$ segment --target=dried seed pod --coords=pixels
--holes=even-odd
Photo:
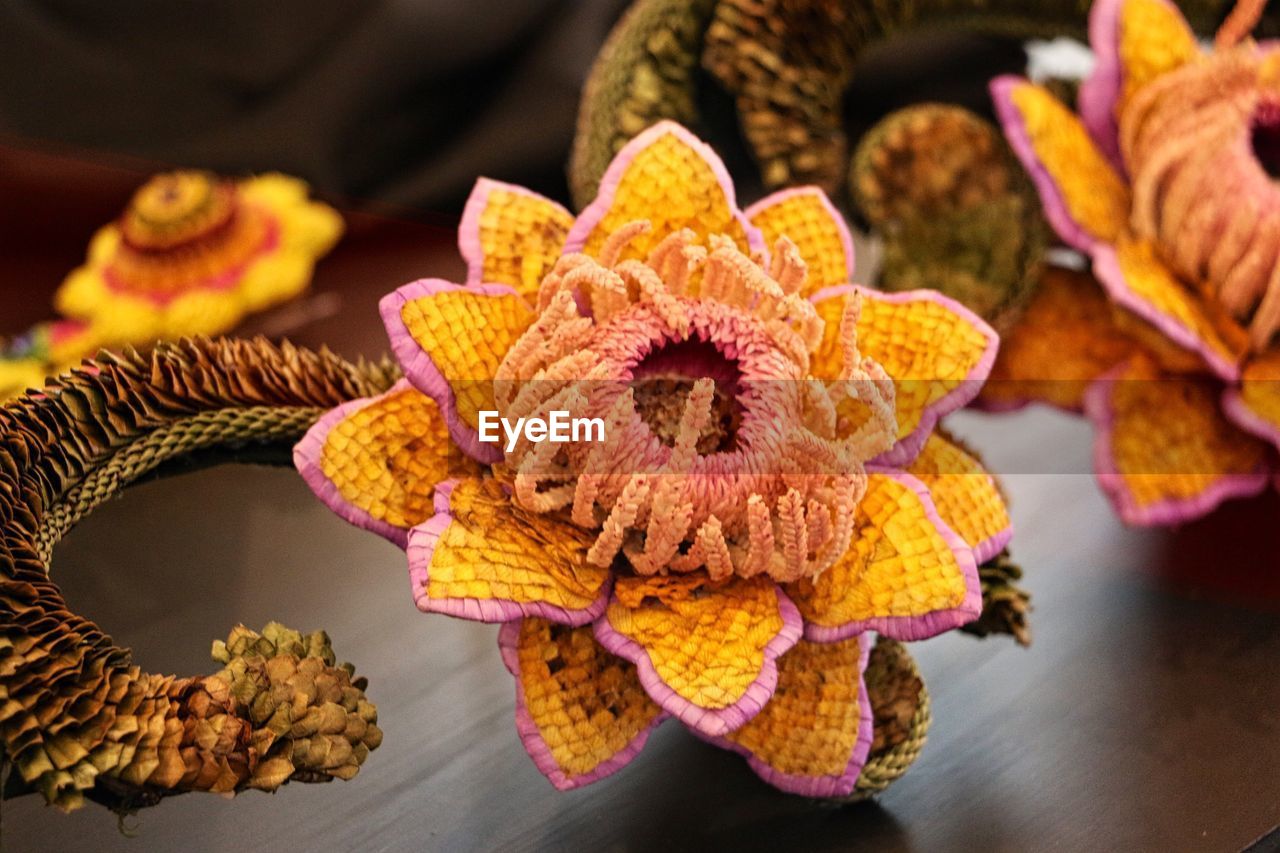
[[[1017,165],[1003,138],[990,123],[962,108],[939,104],[925,104],[901,110],[884,119],[863,138],[854,157],[850,177],[851,196],[864,217],[885,241],[880,283],[885,290],[934,289],[956,298],[999,328],[1011,326],[1035,288],[1049,235],[1033,188]]]

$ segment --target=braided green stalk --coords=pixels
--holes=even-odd
[[[844,801],[857,802],[881,793],[906,772],[919,756],[925,744],[932,719],[929,694],[912,658],[901,643],[881,637],[872,652],[864,677],[876,717],[877,739],[885,742],[875,744],[857,780],[854,790]],[[906,722],[893,718],[903,711],[904,707],[912,709]]]

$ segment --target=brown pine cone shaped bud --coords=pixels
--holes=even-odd
[[[214,643],[213,656],[226,664],[222,674],[229,681],[232,694],[246,707],[255,727],[250,739],[257,760],[248,783],[250,787],[271,790],[296,775],[305,778],[352,778],[369,753],[381,743],[381,733],[376,724],[376,708],[363,697],[363,681],[352,682],[353,669],[348,665],[338,666],[328,637],[322,631],[304,635],[272,622],[260,634],[238,626],[226,643]]]
[[[961,629],[981,638],[995,633],[1010,635],[1022,646],[1030,646],[1031,636],[1028,616],[1031,609],[1030,594],[1017,584],[1022,577],[1022,569],[1011,560],[1006,550],[978,568],[983,598],[983,609],[979,619]]]

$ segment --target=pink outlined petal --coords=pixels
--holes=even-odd
[[[777,659],[796,644],[802,635],[803,623],[798,609],[780,588],[775,587],[779,609],[783,622],[782,629],[765,645],[762,668],[756,678],[737,701],[727,707],[714,709],[702,707],[681,696],[661,678],[645,648],[637,642],[615,630],[610,624],[606,613],[594,623],[596,638],[605,649],[635,664],[642,684],[651,697],[667,712],[693,730],[712,737],[726,734],[740,727],[757,714],[773,694],[777,681]]]
[[[500,653],[505,666],[516,681],[516,727],[523,746],[539,770],[557,790],[566,791],[585,786],[614,774],[630,763],[643,749],[653,731],[670,716],[664,712],[659,714],[620,751],[588,773],[574,776],[566,773],[556,760],[531,714],[525,701],[523,679],[519,665],[518,648],[520,620],[503,623],[499,632]]]
[[[694,734],[709,743],[743,756],[751,768],[763,781],[784,792],[812,798],[841,798],[851,794],[870,753],[874,735],[874,715],[865,684],[865,673],[871,649],[870,635],[864,634],[859,637],[860,644],[858,697],[859,705],[859,724],[857,737],[846,766],[841,774],[816,776],[788,773],[779,770],[746,747],[723,736],[713,737],[694,730]]]
[[[982,355],[965,376],[941,398],[925,406],[920,415],[920,421],[912,432],[898,440],[893,447],[871,462],[875,465],[894,468],[907,466],[916,458],[930,435],[943,417],[966,406],[977,397],[995,362],[999,349],[999,336],[984,320],[957,301],[935,291],[919,290],[888,293],[877,291],[858,285],[841,285],[820,290],[810,298],[815,305],[828,299],[841,297],[856,292],[861,293],[863,299],[892,304],[902,304],[921,301],[940,305],[957,315],[981,334],[986,342]],[[891,377],[895,382],[928,380],[929,377]]]
[[[743,229],[752,252],[758,252],[767,258],[768,249],[759,230],[752,225],[738,206],[733,181],[725,165],[713,148],[677,122],[664,120],[654,124],[630,140],[614,157],[601,180],[596,198],[581,212],[566,238],[564,253],[581,252],[594,228],[605,218],[612,206],[620,184],[631,164],[639,154],[665,135],[672,135],[700,155],[712,170],[724,194],[726,203]]]
[[[814,186],[798,186],[777,191],[759,200],[747,208],[744,213],[748,221],[753,221],[758,215],[772,207],[783,203],[796,196],[815,196],[830,217],[837,230],[844,254],[846,273],[844,283],[853,282],[856,266],[856,254],[852,235],[844,218],[821,188]]]
[[[457,234],[457,242],[460,253],[467,266],[466,285],[481,285],[484,279],[484,253],[480,230],[480,221],[488,203],[490,194],[496,190],[526,196],[547,204],[570,219],[573,215],[557,202],[521,186],[482,177],[475,184],[465,205]]]
[[[920,499],[928,519],[937,530],[955,557],[965,582],[965,594],[959,605],[912,616],[887,616],[851,621],[840,625],[826,626],[805,622],[804,638],[814,642],[838,642],[868,631],[874,631],[895,640],[904,641],[923,640],[972,622],[981,615],[983,602],[975,555],[971,547],[942,520],[926,486],[916,477],[898,470],[869,466],[866,473],[884,475],[910,488]]]
[[[445,418],[451,439],[464,453],[485,464],[494,464],[503,458],[500,444],[481,443],[476,430],[461,419],[453,389],[441,370],[412,335],[402,319],[401,312],[406,303],[442,292],[465,291],[487,296],[519,295],[508,285],[492,284],[462,285],[440,279],[422,279],[403,286],[382,298],[379,309],[391,343],[393,353],[410,382],[435,400]]]
[[[1193,330],[1169,314],[1162,311],[1134,290],[1127,281],[1121,268],[1117,251],[1113,246],[1100,244],[1093,254],[1093,272],[1115,304],[1119,305],[1151,324],[1172,342],[1201,357],[1207,366],[1220,378],[1228,382],[1236,382],[1240,376],[1239,364],[1212,348],[1208,343]]]
[[[294,465],[315,495],[334,512],[349,523],[380,535],[402,548],[406,547],[409,530],[376,518],[343,497],[337,485],[324,474],[322,460],[326,439],[333,427],[353,414],[392,395],[400,393],[411,385],[403,379],[381,395],[348,401],[329,411],[311,426],[293,450]]]
[[[1070,246],[1089,255],[1100,243],[1071,213],[1058,183],[1041,160],[1035,149],[1020,112],[1013,101],[1012,92],[1015,87],[1028,84],[1024,77],[1013,75],[1003,75],[992,81],[989,87],[997,115],[1008,142],[1030,176],[1037,190],[1047,219],[1060,238]]]
[[[1124,168],[1118,140],[1119,134],[1116,108],[1123,86],[1123,68],[1119,51],[1121,12],[1125,0],[1094,0],[1089,15],[1089,42],[1096,58],[1095,69],[1081,84],[1078,96],[1078,111],[1083,124],[1107,159],[1123,174]]]
[[[505,623],[525,617],[535,617],[574,627],[591,623],[603,613],[609,599],[612,584],[610,579],[603,583],[595,600],[583,609],[571,609],[543,601],[521,602],[500,598],[434,598],[427,595],[431,562],[439,538],[454,520],[450,510],[451,494],[460,481],[454,479],[438,485],[434,497],[436,515],[411,529],[408,535],[407,551],[411,591],[419,611],[439,613],[473,621],[492,623]]]
[[[1096,428],[1093,452],[1095,474],[1102,489],[1123,521],[1128,525],[1139,527],[1177,525],[1203,517],[1227,500],[1254,496],[1264,491],[1270,480],[1270,472],[1264,471],[1241,475],[1224,475],[1199,494],[1185,499],[1168,499],[1145,505],[1139,504],[1116,465],[1113,449],[1115,413],[1111,403],[1111,384],[1120,377],[1126,365],[1121,364],[1093,382],[1085,393],[1084,404],[1085,414]]]

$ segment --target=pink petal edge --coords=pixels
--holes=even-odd
[[[437,486],[434,497],[435,516],[409,530],[407,552],[411,592],[419,611],[439,613],[473,621],[492,623],[505,623],[525,617],[543,618],[556,623],[576,627],[590,623],[599,618],[607,605],[612,587],[610,580],[604,583],[596,600],[586,608],[573,610],[545,602],[518,602],[506,599],[447,598],[437,599],[428,597],[427,590],[431,560],[438,540],[453,520],[450,510],[451,494],[460,481],[454,478]]]
[[[1007,140],[1030,176],[1039,194],[1046,217],[1060,238],[1070,246],[1087,254],[1091,253],[1098,242],[1071,214],[1056,181],[1039,158],[1020,114],[1012,99],[1012,88],[1029,82],[1024,78],[1014,75],[1003,75],[993,80],[989,87],[997,115]]]
[[[324,474],[322,462],[324,446],[329,432],[335,425],[356,412],[410,386],[408,380],[402,379],[381,395],[348,401],[330,410],[311,426],[293,449],[294,465],[315,495],[336,514],[353,525],[373,532],[391,541],[403,549],[407,546],[408,530],[373,517],[365,510],[351,503],[343,496],[335,483]]]
[[[1163,500],[1147,506],[1139,506],[1115,465],[1112,445],[1115,417],[1110,401],[1110,385],[1124,368],[1123,363],[1095,380],[1086,391],[1084,401],[1085,414],[1095,426],[1094,460],[1095,474],[1102,489],[1123,521],[1130,526],[1157,526],[1176,525],[1195,520],[1208,514],[1226,500],[1254,496],[1266,490],[1271,475],[1266,471],[1245,475],[1224,475],[1211,486],[1192,498]]]
[[[1237,382],[1240,375],[1239,365],[1211,349],[1198,335],[1169,315],[1161,312],[1149,302],[1138,295],[1128,284],[1120,267],[1117,253],[1113,246],[1100,244],[1093,254],[1093,273],[1115,303],[1127,309],[1156,327],[1162,334],[1181,347],[1199,356],[1216,375],[1227,382]]]
[[[571,217],[570,213],[562,205],[540,194],[520,186],[487,178],[480,178],[476,182],[466,202],[457,233],[459,251],[467,266],[467,285],[480,285],[483,281],[484,255],[480,232],[480,219],[487,205],[489,194],[495,190],[502,190],[540,200]]]
[[[594,622],[595,638],[606,650],[635,664],[643,687],[662,708],[691,729],[712,737],[726,734],[739,728],[756,715],[772,696],[777,682],[777,659],[799,641],[803,631],[803,623],[798,609],[779,587],[774,586],[783,622],[782,630],[766,644],[761,671],[737,701],[728,707],[717,709],[704,708],[679,695],[660,676],[643,646],[620,633],[609,624],[607,612]]]
[[[575,776],[568,775],[558,764],[529,711],[525,700],[523,681],[518,658],[518,642],[521,620],[504,623],[499,630],[499,644],[502,660],[516,682],[516,727],[522,744],[540,772],[561,792],[585,786],[614,774],[632,761],[642,750],[651,734],[669,715],[664,712],[660,713],[621,750],[588,773]]]
[[[500,445],[480,442],[477,431],[462,420],[458,412],[454,392],[447,379],[410,333],[401,316],[404,305],[411,301],[444,292],[463,290],[487,296],[519,295],[507,285],[495,284],[462,285],[440,279],[422,279],[400,287],[381,299],[379,309],[391,343],[393,353],[411,383],[435,400],[445,418],[450,437],[461,450],[483,464],[493,464],[503,459]]]
[[[955,556],[965,580],[965,596],[957,606],[912,616],[887,616],[853,621],[834,626],[821,626],[806,621],[804,628],[805,640],[822,643],[838,642],[868,631],[874,631],[896,640],[909,642],[926,639],[969,623],[981,615],[983,603],[977,568],[978,564],[973,549],[942,520],[926,486],[917,478],[902,471],[868,466],[867,473],[885,475],[905,485],[917,494],[925,509],[926,516],[938,531]],[[1012,536],[1011,526],[1007,533]]]
[[[856,263],[855,249],[851,233],[846,222],[824,191],[817,186],[798,186],[777,191],[765,197],[748,207],[744,213],[748,220],[752,221],[761,213],[770,208],[783,203],[795,196],[810,195],[816,196],[836,226],[844,252],[846,272],[846,282],[851,281],[855,275]]]
[[[816,305],[826,300],[859,291],[865,299],[872,299],[893,304],[923,301],[939,304],[956,314],[978,330],[988,342],[980,359],[958,385],[938,400],[925,407],[915,430],[897,441],[894,446],[874,459],[870,464],[888,468],[906,467],[918,456],[929,436],[943,417],[966,406],[977,397],[995,362],[999,349],[999,336],[987,323],[959,302],[935,291],[919,290],[890,293],[873,290],[860,285],[840,285],[822,289],[813,295],[810,301]],[[920,377],[904,380],[891,376],[896,381],[911,381]]]
[[[746,747],[721,736],[709,736],[694,729],[694,734],[705,741],[744,757],[753,771],[763,780],[781,791],[802,796],[817,798],[846,797],[852,792],[869,755],[874,735],[874,714],[866,690],[864,673],[868,663],[871,646],[869,634],[859,636],[860,650],[859,681],[859,722],[858,735],[844,771],[839,775],[813,776],[783,772],[774,767]]]
[[[751,224],[737,205],[735,188],[731,177],[723,162],[711,147],[679,123],[662,119],[633,138],[615,155],[600,182],[596,198],[581,212],[567,236],[564,248],[564,254],[582,251],[590,234],[611,208],[620,183],[634,159],[643,151],[663,136],[671,134],[697,152],[711,168],[724,193],[726,202],[743,228],[751,250],[768,257],[768,249],[759,230]]]
[[[971,547],[976,565],[981,566],[1001,553],[1010,543],[1014,537],[1015,527],[1011,519],[1009,524],[991,536]]]
[[[1117,169],[1124,173],[1124,166],[1118,141],[1119,133],[1115,110],[1123,84],[1123,68],[1119,54],[1120,16],[1124,0],[1094,0],[1090,11],[1088,28],[1089,42],[1096,58],[1095,68],[1081,84],[1078,96],[1078,111],[1083,124],[1099,148]]]
[[[1245,403],[1240,387],[1228,387],[1223,393],[1221,405],[1224,413],[1234,424],[1244,431],[1270,443],[1280,450],[1280,427],[1257,414]]]

